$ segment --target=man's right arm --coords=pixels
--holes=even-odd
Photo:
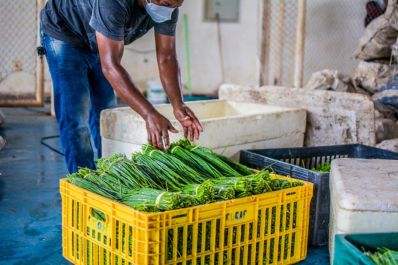
[[[135,111],[145,120],[148,134],[148,142],[161,149],[163,149],[163,139],[167,149],[169,146],[169,140],[168,131],[176,133],[177,131],[166,118],[159,113],[146,99],[137,88],[127,72],[121,64],[121,60],[124,52],[124,42],[110,39],[96,31],[96,35],[100,57],[102,70],[106,78],[122,100]]]

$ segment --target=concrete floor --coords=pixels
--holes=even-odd
[[[6,116],[6,125],[0,129],[0,134],[6,138],[8,144],[0,153],[0,265],[32,265],[36,264],[45,265],[58,265],[69,264],[62,256],[61,231],[61,200],[58,189],[58,180],[67,174],[63,157],[57,154],[40,144],[40,138],[58,134],[57,126],[55,120],[43,112],[43,109],[1,109]],[[329,260],[327,247],[310,249],[307,260],[299,264],[308,265],[318,265],[329,264]],[[58,139],[46,141],[59,149]]]

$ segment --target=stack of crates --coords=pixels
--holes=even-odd
[[[307,247],[310,204],[314,185],[307,182],[300,186],[243,198],[165,212],[149,213],[140,212],[120,203],[103,197],[78,187],[63,179],[59,182],[62,199],[63,256],[74,264],[95,265],[153,265],[168,264],[177,265],[234,264],[238,265],[271,264],[292,264],[304,259],[307,254]],[[273,177],[293,181],[289,178],[274,175]]]

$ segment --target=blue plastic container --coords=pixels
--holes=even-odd
[[[373,252],[380,248],[384,247],[393,250],[398,251],[398,233],[378,233],[376,234],[363,234],[341,235],[336,235],[335,240],[335,248],[334,252],[333,265],[375,265],[364,253],[364,251],[369,251]]]

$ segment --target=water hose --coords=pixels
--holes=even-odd
[[[190,54],[189,35],[189,26],[188,15],[186,14],[185,13],[183,17],[184,37],[184,41],[186,57],[186,67],[187,83],[187,87],[189,95],[190,96],[192,96],[192,80],[191,73]]]

